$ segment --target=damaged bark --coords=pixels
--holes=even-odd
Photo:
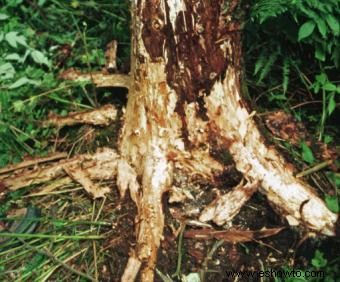
[[[142,269],[141,276],[142,281],[152,281],[157,251],[161,241],[164,222],[161,203],[162,194],[170,189],[177,157],[186,153],[193,160],[195,155],[212,155],[216,145],[220,148],[228,151],[233,159],[237,168],[247,181],[250,188],[248,194],[258,185],[271,203],[293,225],[301,224],[314,231],[333,236],[337,216],[328,210],[322,200],[317,197],[310,186],[294,177],[292,169],[274,148],[266,144],[254,119],[255,112],[251,112],[241,94],[241,40],[238,23],[233,19],[232,13],[237,5],[237,1],[195,1],[181,0],[171,1],[149,0],[137,0],[133,7],[132,72],[134,83],[130,90],[120,144],[120,153],[135,169],[141,184],[140,198],[137,202],[139,216],[136,220],[137,246],[132,253],[122,280],[131,282],[136,276],[140,265]],[[235,197],[231,197],[235,208],[231,215],[237,212],[246,200],[235,205]],[[201,167],[202,159],[190,164],[192,168]],[[207,216],[207,212],[200,217],[213,219],[212,215]],[[228,199],[219,205],[228,206]],[[136,268],[136,260],[140,262]]]

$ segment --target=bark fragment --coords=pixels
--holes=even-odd
[[[85,186],[89,192],[91,192],[92,180],[90,183],[89,179],[96,180],[112,179],[115,175],[117,171],[117,164],[119,157],[117,153],[113,150],[108,148],[102,148],[92,155],[90,154],[79,155],[70,159],[60,161],[54,164],[48,165],[44,167],[38,167],[32,170],[21,170],[16,171],[11,175],[1,180],[1,183],[11,191],[13,191],[30,185],[43,183],[57,178],[66,176],[68,170],[72,176],[73,175],[75,179]],[[99,194],[95,193],[92,195],[101,195],[102,190],[97,187]],[[109,191],[104,188],[105,193]],[[72,172],[72,168],[76,171]]]
[[[257,191],[259,184],[258,182],[244,184],[243,181],[231,191],[222,196],[218,196],[215,200],[206,207],[201,214],[199,220],[205,222],[211,220],[218,225],[223,225],[232,220],[239,212],[243,206],[251,197],[255,191]]]

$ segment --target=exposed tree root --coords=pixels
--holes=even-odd
[[[267,145],[260,133],[252,116],[243,104],[238,87],[240,78],[238,76],[234,68],[229,68],[226,73],[225,78],[222,82],[217,81],[213,87],[210,96],[206,98],[206,105],[209,117],[211,121],[211,128],[219,139],[229,150],[236,164],[236,168],[241,172],[248,181],[259,181],[261,186],[261,191],[266,194],[271,204],[283,214],[291,225],[295,225],[302,224],[315,231],[328,235],[335,235],[335,226],[338,216],[327,209],[324,203],[315,193],[309,185],[294,177],[292,169],[278,153],[274,148]]]

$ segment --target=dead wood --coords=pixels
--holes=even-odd
[[[27,159],[19,163],[14,165],[10,165],[1,169],[0,170],[0,174],[7,174],[13,171],[21,169],[32,166],[37,165],[41,163],[54,161],[60,159],[66,158],[67,157],[67,153],[62,152],[60,153],[55,153],[48,156],[44,157],[33,158]],[[2,176],[0,176],[0,179],[4,177]],[[7,177],[7,175],[3,176],[6,177]]]
[[[131,80],[130,75],[120,74],[111,74],[100,71],[98,72],[86,73],[82,73],[74,68],[70,68],[59,75],[60,79],[77,81],[80,82],[84,82],[88,81],[93,83],[97,88],[104,87],[115,87],[130,88]]]
[[[231,221],[239,212],[245,203],[250,199],[254,192],[256,192],[259,186],[259,182],[251,183],[247,183],[245,186],[243,180],[240,184],[231,191],[222,196],[219,196],[211,203],[204,209],[199,218],[200,221],[205,222],[212,220],[214,222],[218,225],[222,225],[227,223]]]
[[[122,198],[129,189],[131,196],[137,207],[136,230],[136,247],[130,251],[130,256],[121,281],[134,281],[141,269],[141,281],[153,281],[158,249],[163,236],[164,218],[162,203],[162,195],[171,189],[176,168],[191,173],[195,173],[217,185],[215,177],[225,169],[226,165],[214,157],[213,151],[227,151],[232,158],[232,163],[243,175],[247,183],[220,197],[207,207],[200,217],[202,221],[214,220],[217,224],[223,224],[232,219],[256,190],[266,195],[271,205],[286,218],[290,225],[300,225],[314,232],[334,236],[338,215],[331,212],[308,184],[295,177],[291,167],[273,146],[266,143],[254,119],[255,112],[251,111],[242,96],[241,38],[239,24],[229,16],[222,15],[224,1],[163,1],[141,0],[133,4],[132,11],[132,83],[130,76],[97,72],[85,75],[71,68],[60,76],[65,79],[92,81],[98,87],[125,87],[130,89],[119,144],[119,154],[112,150],[105,149],[93,155],[81,155],[38,170],[17,172],[11,176],[2,180],[2,185],[13,190],[32,184],[38,184],[67,174],[83,185],[93,197],[103,196],[106,190],[93,184],[92,179],[107,179],[117,175],[117,183]],[[232,231],[193,231],[186,236],[222,239],[236,242],[271,236],[282,229],[265,231]],[[232,0],[229,12],[233,11],[238,1]]]
[[[118,111],[113,105],[108,104],[99,108],[90,111],[80,112],[73,112],[69,114],[65,117],[60,116],[53,113],[50,113],[47,120],[43,122],[43,126],[54,126],[60,128],[66,126],[70,126],[78,124],[85,124],[99,126],[107,126],[116,120]]]
[[[86,191],[95,198],[105,196],[103,195],[111,190],[106,187],[100,187],[92,182],[92,180],[99,180],[112,179],[116,175],[118,160],[118,155],[113,149],[104,148],[99,150],[93,155],[89,154],[79,155],[70,159],[42,167],[37,167],[32,170],[18,170],[14,172],[9,176],[1,180],[1,184],[10,191],[12,191],[35,184],[39,184],[68,175],[76,181],[83,185]]]

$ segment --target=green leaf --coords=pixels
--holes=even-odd
[[[324,90],[329,91],[336,91],[337,88],[336,85],[330,82],[325,83],[323,86],[322,86]]]
[[[25,107],[25,105],[23,101],[22,100],[18,100],[13,103],[13,107],[15,112],[22,112]]]
[[[5,38],[6,40],[12,47],[17,48],[17,45],[20,44],[24,46],[27,46],[26,39],[24,36],[20,35],[17,34],[19,33],[15,31],[11,31],[11,32],[6,33]]]
[[[327,265],[327,259],[324,258],[324,254],[318,250],[316,250],[314,257],[311,262],[314,267],[319,268],[323,267]]]
[[[283,92],[286,93],[288,88],[289,81],[290,67],[290,62],[288,58],[285,58],[283,62],[283,73],[282,71],[283,77],[283,83],[282,81],[283,88]]]
[[[26,77],[22,77],[15,82],[8,86],[8,89],[14,89],[22,86],[27,84],[38,85],[39,85],[39,82],[34,80],[29,79]]]
[[[46,1],[47,0],[39,0],[38,3],[39,8],[40,7],[44,5]]]
[[[36,63],[45,65],[49,67],[50,67],[50,63],[47,57],[41,52],[37,50],[35,50],[31,52],[31,56],[32,58]]]
[[[330,116],[332,114],[336,107],[336,103],[334,97],[335,94],[333,94],[335,93],[331,94],[328,102],[328,115]]]
[[[262,81],[267,75],[270,71],[272,67],[277,60],[279,54],[278,52],[274,52],[269,55],[268,59],[266,59],[265,64],[261,70],[259,75],[259,79],[258,79],[257,83],[261,83]]]
[[[302,142],[301,145],[302,152],[302,156],[303,160],[309,164],[315,163],[314,162],[314,157],[313,153],[306,143],[304,142]]]
[[[22,4],[23,0],[10,0],[12,1],[7,1],[9,6],[12,7],[16,7],[21,4]]]
[[[334,138],[332,136],[328,135],[325,134],[324,137],[324,143],[326,144],[328,144],[334,141],[333,140]]]
[[[0,14],[0,20],[7,20],[5,19],[9,18],[9,16],[5,14],[1,13]]]
[[[316,81],[320,83],[320,84],[324,84],[325,83],[327,79],[327,75],[325,73],[321,73],[321,74],[315,76]]]
[[[4,57],[6,58],[3,59],[7,60],[11,61],[9,60],[20,62],[21,60],[21,56],[20,58],[19,54],[15,53],[11,53],[13,54],[10,54]]]
[[[315,51],[315,58],[323,62],[325,61],[326,56],[323,48],[319,45],[317,45]]]
[[[4,80],[13,78],[15,73],[15,70],[12,64],[10,63],[6,63],[2,65],[0,65],[0,79]]]
[[[315,28],[315,22],[313,21],[309,21],[305,23],[299,28],[298,35],[298,41],[300,41],[305,38],[306,38],[312,34]]]
[[[326,203],[328,208],[333,212],[335,213],[339,213],[340,209],[339,211],[339,202],[336,196],[334,196],[326,195],[325,200]]]
[[[327,14],[326,19],[327,23],[330,27],[334,33],[335,35],[339,35],[340,29],[339,21],[332,15],[331,14]]]
[[[317,24],[318,29],[323,38],[326,38],[327,28],[326,24],[324,20],[320,18],[317,18],[316,22]]]

